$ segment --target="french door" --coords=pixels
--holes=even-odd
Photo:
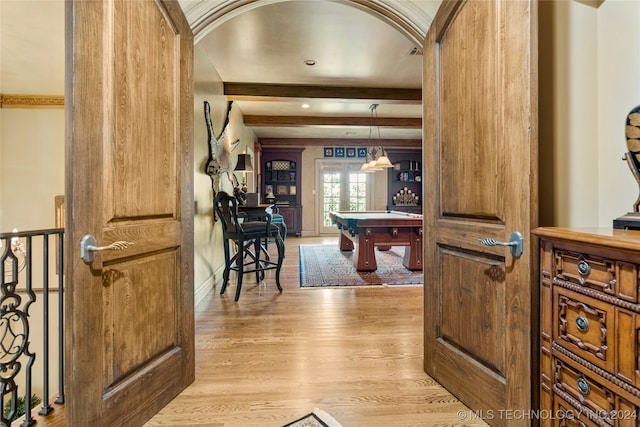
[[[319,174],[319,195],[320,201],[319,230],[320,234],[336,234],[338,230],[331,220],[329,212],[334,211],[365,211],[370,207],[369,174],[360,172],[360,163],[347,163],[333,164],[324,163],[318,168]]]

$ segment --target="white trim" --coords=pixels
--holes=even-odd
[[[222,279],[222,275],[224,271],[224,265],[221,266],[199,286],[194,290],[194,305],[196,306],[213,290],[216,285],[221,285]]]
[[[422,48],[428,29],[431,25],[432,19],[429,12],[419,6],[417,2],[409,0],[343,0],[339,2],[349,6],[358,8],[382,20],[395,28],[411,40],[418,48]],[[289,0],[211,0],[207,1],[179,0],[180,4],[192,30],[195,44],[204,38],[213,29],[232,18],[255,8]]]
[[[323,225],[323,213],[324,205],[322,201],[322,176],[325,165],[332,166],[339,166],[341,173],[345,171],[344,166],[348,164],[362,164],[363,158],[346,158],[342,159],[330,158],[317,158],[314,165],[315,177],[315,184],[316,192],[314,196],[316,209],[314,213],[314,227],[317,235],[338,235],[338,229],[332,230],[336,233],[326,231],[328,230]],[[367,182],[366,203],[366,209],[371,210],[374,203],[373,196],[375,193],[375,180],[373,174],[369,174]]]

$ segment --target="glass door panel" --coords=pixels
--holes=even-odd
[[[349,175],[348,188],[349,186],[348,201],[348,211],[363,211],[367,210],[367,180],[368,174],[359,172],[351,172]]]
[[[320,234],[336,234],[338,230],[331,220],[330,211],[366,211],[371,202],[367,191],[368,185],[368,174],[359,172],[360,164],[340,164],[322,165],[319,169],[319,173],[321,208],[319,230]]]

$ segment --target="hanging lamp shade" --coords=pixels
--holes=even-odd
[[[377,165],[377,161],[375,160],[373,160],[368,163],[367,171],[371,171],[372,172],[377,171],[381,171],[382,169],[381,167]]]
[[[376,166],[380,168],[388,168],[393,167],[393,164],[392,164],[384,151],[381,152],[383,153],[376,161]]]
[[[387,168],[393,167],[393,165],[385,152],[383,147],[380,145],[372,149],[371,154],[372,161],[370,161],[367,170],[370,171],[381,171]],[[369,139],[371,142],[372,130],[375,124],[377,131],[377,142],[381,143],[380,129],[377,123],[377,110],[378,104],[371,104],[369,108],[371,111],[371,122],[369,130]]]

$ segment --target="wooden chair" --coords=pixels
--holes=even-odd
[[[276,270],[275,278],[278,291],[283,292],[280,283],[280,272],[284,256],[284,242],[280,233],[280,228],[271,222],[271,215],[268,213],[252,215],[250,220],[243,220],[243,217],[238,215],[238,203],[235,197],[221,191],[217,193],[214,199],[214,208],[222,224],[224,244],[225,267],[223,275],[223,284],[219,294],[223,294],[227,286],[231,270],[236,271],[237,275],[235,302],[239,299],[244,274],[255,273],[257,283],[264,277],[264,271],[272,269]],[[270,237],[275,240],[278,256],[277,260],[272,261],[262,246]],[[231,257],[231,241],[236,244],[236,253]],[[265,253],[264,259],[260,256]]]

